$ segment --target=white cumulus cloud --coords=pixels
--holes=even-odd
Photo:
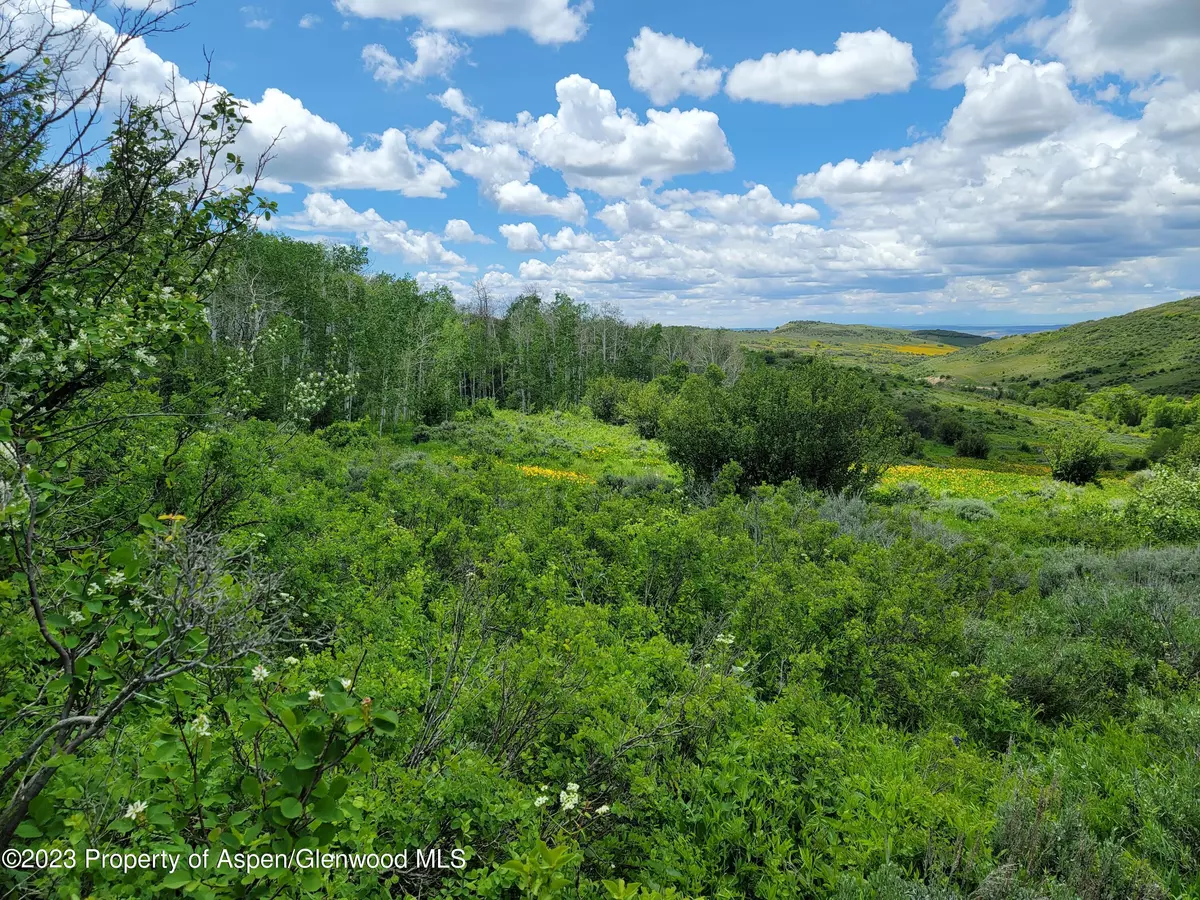
[[[462,219],[450,219],[443,230],[443,239],[454,243],[474,243],[487,244],[494,243],[491,239],[474,231],[469,223]]]
[[[881,29],[860,33],[844,33],[839,37],[834,53],[819,54],[811,50],[788,49],[780,53],[769,53],[758,59],[743,61],[734,66],[726,81],[726,93],[735,100],[750,100],[783,105],[827,105],[875,95],[906,91],[917,78],[917,65],[911,44],[903,42]]]
[[[535,225],[529,221],[517,224],[506,224],[499,227],[500,234],[507,240],[508,250],[516,252],[539,252],[545,249]]]
[[[465,265],[465,259],[442,245],[442,236],[409,228],[404,221],[386,219],[372,208],[360,213],[343,200],[322,192],[314,192],[305,197],[302,213],[282,217],[280,225],[293,230],[353,234],[360,243],[380,253],[400,255],[409,264],[435,265],[454,268]]]
[[[349,136],[336,125],[307,110],[301,101],[275,88],[269,88],[259,102],[247,104],[246,113],[250,121],[239,140],[239,145],[249,151],[266,146],[278,135],[268,175],[278,182],[304,184],[312,188],[341,189],[359,188],[396,191],[411,197],[442,197],[446,189],[455,184],[454,178],[442,162],[428,158],[408,145],[406,134],[391,127],[369,143],[355,145]]]
[[[954,112],[947,127],[947,139],[964,146],[983,143],[1003,145],[1022,144],[1045,137],[1068,126],[1083,112],[1083,108],[1072,92],[1067,68],[1061,63],[1030,63],[1011,53],[1000,65],[972,70],[965,78],[966,93],[962,102]]]
[[[461,89],[454,87],[450,87],[440,94],[430,95],[432,99],[457,116],[468,119],[474,119],[478,112],[469,102]]]
[[[1065,15],[1040,23],[1046,33],[1045,48],[1063,60],[1077,78],[1087,80],[1112,72],[1131,79],[1149,81],[1160,75],[1181,80],[1192,89],[1200,88],[1200,4],[1193,0],[1072,0]]]
[[[643,26],[626,55],[630,85],[648,96],[655,105],[665,105],[685,93],[707,99],[720,89],[723,71],[708,65],[709,59],[702,49],[681,38],[656,32]]]
[[[648,110],[645,123],[629,109],[618,109],[613,94],[576,73],[560,80],[555,86],[559,111],[534,118],[525,112],[512,124],[492,123],[492,133],[505,137],[542,165],[560,172],[569,187],[589,189],[608,196],[626,194],[646,181],[661,183],[679,175],[731,169],[735,161],[715,113],[701,110]]]
[[[579,40],[586,30],[586,17],[591,8],[591,0],[455,0],[335,0],[335,7],[344,15],[393,20],[414,16],[429,28],[445,31],[454,31],[473,36],[497,34],[510,30],[526,31],[537,43],[558,44]]]
[[[1016,17],[1030,13],[1039,5],[1040,0],[951,0],[943,12],[947,36],[952,43],[957,43],[970,34],[987,32],[999,25]]]
[[[431,77],[446,77],[454,65],[465,53],[467,48],[444,33],[419,30],[409,37],[409,42],[414,52],[413,60],[399,61],[381,44],[373,43],[364,47],[361,54],[364,64],[376,80],[390,85],[398,81],[419,82]]]
[[[395,191],[410,197],[440,197],[456,183],[447,166],[409,146],[405,133],[392,127],[368,141],[356,143],[342,128],[307,109],[302,101],[277,88],[268,88],[257,102],[241,98],[247,122],[233,148],[250,162],[271,147],[272,158],[264,187],[285,192],[295,183],[318,189],[359,188]],[[111,110],[136,97],[149,104],[173,91],[181,114],[211,101],[224,90],[219,84],[193,81],[139,39],[128,42],[112,70],[103,101]],[[94,40],[110,44],[117,36],[112,26],[93,15],[73,8],[60,0],[22,0],[5,11],[14,29],[41,28],[51,11],[60,28],[78,22]],[[72,68],[69,77],[85,81],[95,66],[94,46],[85,41],[76,47],[79,65]]]
[[[500,185],[489,192],[500,211],[515,214],[535,216],[551,216],[568,222],[583,223],[587,217],[587,209],[581,197],[573,192],[561,198],[550,195],[537,185],[527,182],[523,183],[515,180]]]

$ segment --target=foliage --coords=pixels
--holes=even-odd
[[[937,421],[936,432],[939,440],[949,446],[954,446],[967,435],[967,427],[954,413],[942,412]]]
[[[711,480],[732,459],[741,465],[743,484],[778,483],[795,478],[807,486],[824,490],[862,489],[873,484],[896,453],[899,430],[886,401],[868,377],[817,359],[791,372],[761,366],[745,372],[730,388],[714,383],[713,379],[694,377],[686,382],[663,416],[662,435],[670,456],[697,478]]]
[[[632,386],[613,376],[607,375],[591,380],[583,397],[583,402],[600,421],[615,425],[622,420],[620,409],[630,394]]]
[[[622,419],[632,425],[643,438],[651,439],[657,437],[663,416],[670,401],[670,386],[666,379],[660,377],[644,385],[632,387],[619,406],[619,414]]]
[[[1120,425],[1133,426],[1139,425],[1146,414],[1149,402],[1147,396],[1126,384],[1104,388],[1092,394],[1084,403],[1082,408],[1100,418]]]
[[[1095,480],[1105,460],[1098,441],[1094,436],[1081,432],[1061,434],[1050,447],[1048,453],[1052,476],[1058,480],[1077,485],[1087,484]]]
[[[1125,515],[1130,522],[1146,530],[1155,540],[1171,542],[1200,542],[1200,468],[1190,465],[1177,467],[1158,465],[1149,469],[1149,476],[1138,493],[1125,509]]]
[[[1024,396],[1024,402],[1037,406],[1051,406],[1068,410],[1078,409],[1087,399],[1087,390],[1083,385],[1068,381],[1059,381],[1032,389]]]
[[[987,459],[991,451],[991,444],[986,434],[978,431],[967,431],[954,445],[956,456],[978,459]]]
[[[1198,403],[1194,400],[1190,401],[1178,398],[1171,398],[1161,395],[1151,398],[1147,406],[1145,421],[1150,427],[1172,429],[1193,424],[1196,420]]]
[[[1187,437],[1186,431],[1180,428],[1162,430],[1157,434],[1146,451],[1147,458],[1155,462],[1160,462],[1173,455],[1181,449]]]

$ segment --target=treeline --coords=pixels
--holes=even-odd
[[[262,417],[318,427],[336,420],[370,418],[380,430],[411,421],[434,423],[451,417],[456,410],[481,400],[526,412],[581,403],[590,381],[604,376],[646,382],[668,371],[676,362],[695,372],[714,364],[731,376],[741,368],[741,352],[733,335],[712,330],[625,321],[614,307],[595,308],[557,292],[551,300],[531,292],[504,303],[478,282],[469,301],[460,305],[445,286],[423,290],[415,279],[368,273],[365,249],[326,246],[258,233],[245,240],[210,302],[211,336],[216,353],[227,357],[231,371],[239,377],[246,411]]]
[[[1093,391],[1081,383],[1069,381],[1060,381],[1045,383],[1036,380],[1025,384],[1008,384],[997,388],[1001,399],[1008,398],[1026,405],[1083,411],[1109,423],[1131,427],[1166,428],[1177,428],[1191,425],[1200,420],[1200,395],[1189,399],[1173,396],[1148,394],[1128,385],[1110,386]]]

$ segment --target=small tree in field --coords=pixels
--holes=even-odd
[[[954,445],[956,456],[978,459],[986,459],[990,456],[991,445],[989,440],[984,432],[972,430],[965,433]]]
[[[899,423],[876,383],[866,375],[816,359],[793,371],[761,366],[745,372],[729,388],[706,378],[691,377],[664,414],[661,435],[672,459],[691,471],[694,476],[710,480],[731,460],[741,465],[743,486],[764,483],[777,484],[795,478],[812,489],[838,491],[868,488],[899,454]]]
[[[1048,449],[1052,478],[1076,485],[1085,485],[1095,481],[1106,459],[1101,449],[1099,439],[1091,434],[1080,432],[1062,434]]]

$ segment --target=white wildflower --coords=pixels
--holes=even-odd
[[[211,737],[211,723],[207,715],[203,713],[199,713],[192,723],[192,727],[195,734],[200,737]]]
[[[596,814],[602,816],[608,814],[610,811],[610,805],[604,804],[596,809]]]
[[[952,678],[959,678],[960,674],[958,670],[953,670],[950,674]]]
[[[101,591],[101,586],[95,582],[91,582],[87,587],[87,593],[89,596],[93,596]]]
[[[353,682],[350,678],[341,678],[340,682],[342,686],[345,690],[349,691],[352,686]]]
[[[549,802],[549,797],[545,795],[540,795],[535,798],[534,802],[534,806],[539,808],[543,806]]]
[[[255,682],[261,682],[266,680],[270,673],[268,669],[263,664],[258,664],[253,669],[251,674]]]
[[[71,624],[79,624],[83,622],[85,617],[82,613],[77,610],[73,610],[68,614],[68,618]]]
[[[310,702],[318,702],[323,698],[324,694],[319,690],[313,689],[308,692],[308,698]]]
[[[731,634],[727,634],[721,633],[716,636],[715,641],[716,643],[728,646],[733,644],[735,640],[734,636]]]
[[[124,583],[126,579],[125,574],[121,571],[116,571],[108,574],[106,580],[108,585],[114,588],[118,587]]]
[[[130,803],[127,807],[124,817],[132,820],[136,820],[144,815],[148,807],[147,802],[139,800]]]
[[[579,784],[571,782],[567,784],[566,789],[560,792],[559,797],[559,803],[563,810],[569,811],[579,804]]]
[[[284,664],[288,666],[294,666],[299,664],[299,661],[296,657],[290,656],[284,659]]]

